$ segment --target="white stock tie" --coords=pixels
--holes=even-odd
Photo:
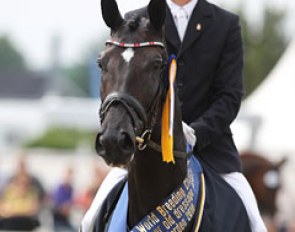
[[[177,22],[177,27],[180,39],[182,41],[185,34],[186,28],[187,28],[188,20],[188,15],[185,9],[184,8],[180,8],[177,12],[176,14]]]

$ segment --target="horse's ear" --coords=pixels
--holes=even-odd
[[[163,24],[164,24],[166,13],[166,4],[165,0],[151,0],[148,6],[148,12],[150,19],[151,24],[156,30],[160,30],[161,29]]]
[[[101,4],[102,14],[104,20],[107,26],[111,28],[114,32],[115,31],[120,27],[124,20],[123,19],[119,11],[118,6],[115,0],[101,0]]]
[[[288,160],[288,158],[287,157],[283,157],[276,165],[276,166],[279,170]]]

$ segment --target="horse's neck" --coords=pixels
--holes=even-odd
[[[187,169],[187,163],[186,159],[180,158],[175,159],[175,164],[170,163],[168,164],[162,161],[162,154],[148,147],[143,151],[137,152],[134,157],[134,161],[130,163],[128,179],[129,197],[128,223],[131,228],[163,201],[173,190],[181,184],[186,175]],[[185,151],[185,142],[182,129],[180,110],[175,113],[174,132],[174,150],[181,151]],[[152,139],[156,143],[161,144],[161,126],[159,122],[153,130]]]

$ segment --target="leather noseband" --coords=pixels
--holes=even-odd
[[[147,122],[147,117],[144,109],[140,103],[139,104],[138,100],[133,97],[132,96],[122,92],[114,92],[110,94],[109,94],[103,102],[100,111],[100,115],[101,123],[102,123],[107,113],[111,106],[115,104],[121,104],[125,109],[129,115],[132,121],[135,130],[138,130],[142,128],[146,128]]]

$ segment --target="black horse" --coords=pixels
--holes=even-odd
[[[122,19],[115,0],[102,0],[102,13],[104,21],[111,30],[111,40],[108,40],[105,48],[98,60],[102,72],[101,83],[101,94],[102,104],[100,112],[101,122],[101,127],[96,140],[96,151],[109,164],[115,166],[125,166],[128,170],[128,200],[126,214],[126,225],[115,231],[127,231],[127,227],[132,231],[196,231],[245,232],[251,231],[247,214],[241,201],[233,189],[216,173],[201,160],[191,157],[186,151],[186,142],[183,132],[180,104],[176,96],[175,104],[173,136],[175,163],[163,162],[161,153],[161,120],[163,105],[163,100],[167,92],[168,84],[165,76],[167,57],[163,27],[166,11],[166,5],[165,0],[151,0],[147,8],[147,16],[135,15],[127,20]],[[117,205],[121,202],[126,186],[125,181],[115,187],[104,204],[96,221],[95,231],[112,231],[111,223],[116,224],[123,215],[125,210],[119,210],[119,219],[114,217]],[[188,187],[186,182],[191,174],[188,168],[191,158],[202,164],[203,171],[189,189],[197,187],[197,203],[192,204],[191,197],[191,192],[176,192],[184,186]],[[205,175],[205,186],[202,190],[202,175]],[[206,191],[206,196],[203,211],[202,202]],[[166,204],[167,195],[173,198],[168,200]],[[186,222],[181,217],[182,215],[186,216]],[[155,210],[158,215],[154,214]]]

